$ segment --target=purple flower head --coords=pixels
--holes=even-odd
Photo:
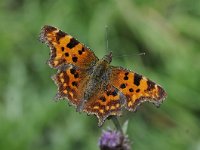
[[[128,136],[123,135],[121,132],[117,131],[107,130],[109,131],[103,131],[102,136],[100,138],[99,142],[99,146],[101,150],[130,150],[130,145],[129,141]]]

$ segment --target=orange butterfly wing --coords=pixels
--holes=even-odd
[[[49,63],[50,67],[55,68],[57,68],[63,64],[72,64],[76,66],[85,69],[83,68],[87,68],[93,64],[98,61],[98,59],[92,51],[74,38],[66,33],[54,27],[45,25],[43,28],[40,34],[40,40],[44,43],[45,43],[50,47],[51,51],[51,56],[49,60]]]
[[[157,106],[159,106],[164,99],[165,99],[167,94],[166,93],[163,88],[152,81],[143,76],[120,67],[112,67],[111,71],[110,84],[111,84],[120,90],[126,97],[126,106],[124,107],[130,111],[135,111],[137,106],[146,101],[152,102]]]
[[[83,96],[84,92],[82,89],[84,89],[85,84],[84,84],[87,80],[85,72],[82,71],[73,65],[64,65],[58,70],[57,74],[52,77],[53,81],[54,80],[58,87],[58,92],[56,96],[57,100],[58,99],[66,98],[69,99],[70,104],[75,105],[75,106],[79,105]]]
[[[116,88],[110,85],[107,85],[106,89],[104,89],[102,88],[99,92],[94,95],[85,103],[83,111],[89,114],[95,114],[99,120],[99,121],[98,125],[101,126],[107,117],[110,116],[114,115],[119,116],[123,113],[121,112],[125,102],[125,96]]]

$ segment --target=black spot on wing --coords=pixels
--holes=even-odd
[[[140,89],[137,89],[136,92],[139,93],[140,91]]]
[[[113,96],[117,96],[117,91],[115,89],[112,93]]]
[[[78,83],[74,81],[73,80],[72,85],[77,87],[78,85]]]
[[[85,52],[85,48],[83,46],[82,48],[82,52]]]
[[[77,74],[76,72],[74,75],[75,78],[78,78],[79,76],[78,72]]]
[[[134,75],[134,84],[137,86],[141,85],[140,84],[140,82],[142,78],[142,76],[136,73]]]
[[[103,96],[101,96],[100,99],[102,102],[105,102],[106,100],[107,99]]]
[[[124,80],[128,80],[128,76],[126,76],[125,75]]]
[[[121,90],[122,89],[126,88],[126,85],[124,83],[120,85]]]
[[[108,91],[106,92],[107,96],[108,96],[112,94],[111,91]]]
[[[66,52],[65,55],[67,58],[69,55],[69,53]]]
[[[82,53],[82,50],[80,50],[78,51],[79,55],[82,55],[83,51]]]
[[[78,44],[80,43],[74,38],[71,38],[69,44],[68,42],[67,47],[71,49],[77,45]]]
[[[58,43],[60,39],[66,36],[66,33],[63,32],[59,30],[56,34],[56,39]]]
[[[129,92],[133,92],[134,91],[132,87],[131,89],[130,87]]]
[[[72,56],[72,61],[75,62],[77,62],[78,58],[79,57],[74,56],[73,58]]]
[[[71,68],[70,71],[71,74],[75,74],[76,70],[73,68]]]
[[[125,76],[128,76],[129,72],[127,72],[126,71]]]

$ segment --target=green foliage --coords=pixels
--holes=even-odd
[[[56,92],[56,86],[50,78],[56,71],[49,68],[45,63],[48,58],[49,49],[38,41],[38,37],[41,27],[46,24],[56,26],[72,35],[95,51],[97,56],[101,57],[107,53],[105,46],[105,25],[109,26],[109,49],[114,52],[113,65],[119,65],[140,73],[161,84],[167,91],[168,97],[158,110],[150,104],[144,104],[138,109],[137,113],[125,112],[120,121],[123,122],[128,119],[129,123],[127,133],[133,142],[132,147],[136,150],[160,150],[200,150],[200,130],[199,126],[200,122],[200,62],[200,0],[168,0],[164,1],[154,0],[84,0],[80,1],[76,0],[59,0],[55,1],[49,0],[9,0],[7,1],[0,1],[0,26],[1,30],[0,45],[0,150],[33,149],[50,150],[57,149],[61,150],[68,149],[90,150],[98,149],[97,142],[100,135],[101,129],[97,127],[97,119],[93,116],[88,116],[84,114],[78,114],[73,107],[69,107],[66,101],[53,102],[53,98]],[[110,121],[106,121],[104,128],[108,126],[113,126]],[[136,56],[141,52],[145,52],[146,56]],[[122,55],[131,55],[122,57],[116,57]]]

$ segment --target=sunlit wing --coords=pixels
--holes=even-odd
[[[54,27],[45,25],[47,26],[45,26],[43,27],[40,34],[40,40],[45,43],[49,46],[51,50],[50,55],[49,63],[50,67],[55,68],[57,68],[63,64],[73,64],[81,68],[87,68],[91,65],[95,63],[98,59],[92,51],[74,38],[66,33]]]
[[[127,100],[126,105],[126,109],[130,110],[131,111],[135,111],[137,106],[146,101],[152,102],[157,106],[159,106],[164,99],[165,99],[167,94],[166,93],[162,87],[150,80],[143,76],[125,69],[118,67],[112,67],[111,71],[110,84],[111,84],[121,91],[126,97]]]

